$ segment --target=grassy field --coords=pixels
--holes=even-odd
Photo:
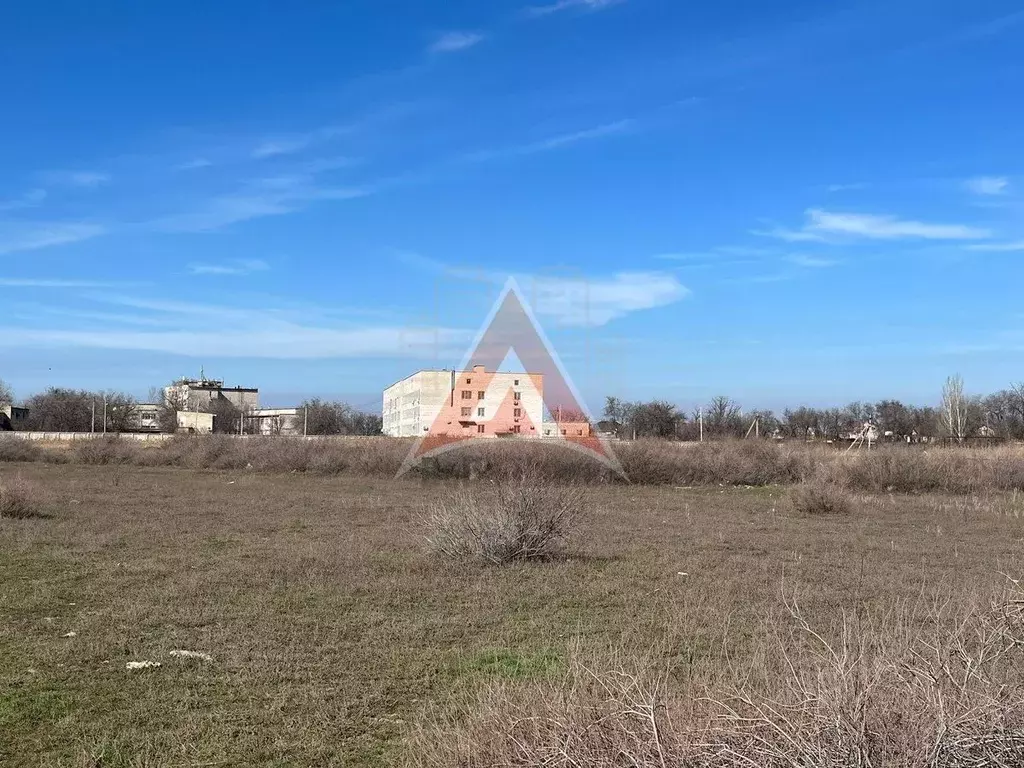
[[[17,462],[0,464],[0,480],[15,478],[34,489],[46,518],[0,519],[0,766],[141,766],[457,764],[436,742],[473,719],[489,694],[559,685],[578,659],[605,659],[634,649],[662,674],[669,699],[695,685],[725,687],[765,666],[766,642],[791,624],[794,598],[802,618],[828,638],[842,636],[844,621],[882,625],[896,617],[903,634],[943,621],[942,605],[977,605],[1024,572],[1024,498],[998,491],[966,495],[857,495],[847,515],[808,515],[791,508],[785,488],[598,485],[588,488],[589,517],[568,558],[503,567],[440,560],[426,551],[417,524],[425,506],[453,482],[367,476]],[[172,649],[208,653],[212,661],[171,656]],[[160,661],[159,668],[128,671],[128,661]]]

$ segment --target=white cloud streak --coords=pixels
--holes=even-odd
[[[1024,240],[1002,243],[974,244],[966,246],[967,250],[982,252],[1013,252],[1024,251]]]
[[[529,155],[563,149],[582,142],[592,141],[625,133],[636,125],[636,121],[629,118],[578,131],[556,135],[534,142],[492,150],[485,150],[469,154],[464,159],[470,162],[484,162],[509,157]]]
[[[990,196],[1006,194],[1009,190],[1010,182],[1006,177],[981,176],[970,179],[964,182],[967,190],[976,195],[986,196]]]
[[[960,224],[930,223],[899,218],[892,215],[882,215],[825,211],[821,209],[809,209],[806,213],[806,223],[800,231],[779,227],[768,230],[754,230],[753,234],[779,239],[789,242],[833,242],[837,239],[866,239],[887,240],[910,239],[949,240],[979,240],[993,237],[991,230]]]
[[[456,354],[461,346],[472,339],[471,331],[454,328],[408,328],[397,325],[368,325],[354,326],[311,322],[308,318],[328,314],[315,307],[286,310],[270,307],[256,309],[112,296],[96,296],[95,300],[137,311],[113,316],[106,313],[82,312],[72,328],[0,327],[7,346],[45,346],[149,351],[162,354],[195,357],[294,359],[352,358],[433,358],[438,352]],[[152,326],[144,329],[119,327],[126,324]],[[211,323],[216,324],[216,332],[210,332]]]
[[[25,251],[29,251],[88,240],[103,235],[107,231],[103,226],[89,223],[75,223],[45,222],[23,223],[0,222],[0,254],[6,254]]]
[[[556,2],[544,5],[530,7],[526,11],[527,15],[533,17],[543,17],[569,10],[592,11],[600,10],[622,3],[626,0],[557,0]]]
[[[441,35],[429,46],[428,50],[432,53],[449,53],[464,50],[475,46],[482,42],[485,38],[483,34],[473,31],[451,31]]]
[[[11,199],[4,201],[0,201],[0,212],[12,211],[35,207],[41,204],[47,198],[47,193],[45,189],[33,189],[16,198]]]
[[[257,259],[237,259],[217,264],[205,263],[198,263],[190,264],[188,268],[191,274],[200,275],[214,275],[239,276],[268,270],[269,266],[265,261]]]
[[[111,176],[106,173],[95,171],[50,171],[41,175],[48,184],[84,188],[94,188],[111,182]]]

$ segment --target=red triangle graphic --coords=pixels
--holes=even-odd
[[[452,386],[445,403],[425,435],[417,439],[398,474],[404,473],[427,457],[456,448],[480,437],[502,436],[535,437],[545,442],[557,441],[592,458],[620,474],[622,470],[609,442],[594,434],[587,409],[515,281],[510,277],[452,381]],[[519,385],[514,388],[508,384],[506,374],[495,374],[512,350],[526,370],[519,375]],[[488,403],[498,394],[502,398],[496,412],[480,415],[475,392],[488,391]],[[545,408],[554,418],[553,434],[544,435],[543,415]],[[472,389],[461,389],[456,382],[472,380]],[[503,385],[507,392],[494,391]]]

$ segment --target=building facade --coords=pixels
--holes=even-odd
[[[394,384],[383,392],[383,433],[388,436],[407,437],[437,436],[442,435],[492,437],[510,436],[539,437],[543,418],[543,375],[520,372],[487,372],[483,366],[474,366],[471,371],[435,370],[420,371]]]
[[[246,414],[246,432],[251,434],[270,435],[304,435],[304,408],[266,408],[252,410]]]
[[[26,408],[18,407],[8,403],[2,403],[0,406],[0,430],[8,431],[21,428],[28,419],[30,411]]]
[[[178,410],[187,411],[201,411],[214,406],[218,400],[225,400],[240,411],[246,412],[258,409],[259,405],[258,388],[236,387],[226,387],[223,380],[206,379],[205,376],[198,379],[183,378],[164,388],[164,396],[166,401]]]

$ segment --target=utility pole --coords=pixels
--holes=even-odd
[[[103,400],[103,424],[102,431],[104,435],[107,431],[107,398],[106,393],[104,393]]]
[[[92,399],[91,420],[91,424],[90,433],[95,433],[95,417],[96,413],[95,402],[95,398]]]
[[[304,406],[304,415],[303,434],[304,438],[308,436],[308,406]]]
[[[700,442],[703,442],[703,420],[702,409],[698,409],[699,428]]]

